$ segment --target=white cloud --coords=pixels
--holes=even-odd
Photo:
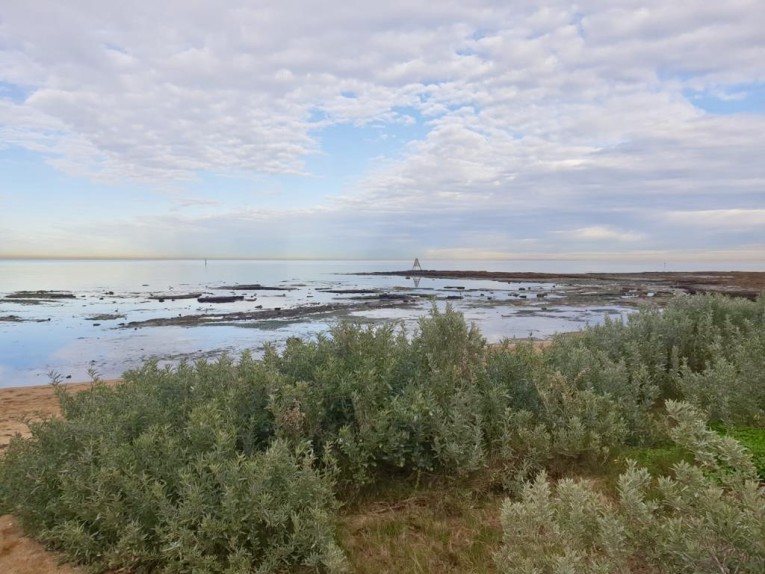
[[[751,227],[765,230],[765,209],[718,209],[714,210],[704,210],[672,211],[661,215],[667,222],[677,225],[716,229],[721,228],[732,230]]]
[[[645,237],[642,234],[628,231],[623,231],[606,226],[590,226],[568,231],[560,231],[559,234],[565,238],[577,241],[600,242],[607,242],[611,241],[624,242],[632,242],[639,241]]]
[[[577,261],[615,263],[613,262],[658,265],[665,263],[698,264],[728,262],[735,266],[743,263],[754,264],[754,268],[760,264],[765,256],[765,245],[758,248],[727,250],[636,250],[619,253],[617,257],[613,251],[569,251],[564,253],[540,251],[504,251],[473,249],[441,249],[428,251],[422,259],[431,259],[498,260],[526,261],[530,262],[553,261]]]
[[[200,198],[179,198],[174,203],[173,211],[179,211],[185,209],[198,208],[220,207],[224,203],[218,201]]]
[[[221,7],[214,3],[131,3],[130,7],[87,2],[12,2],[4,7],[2,36],[5,46],[0,72],[6,80],[28,86],[33,93],[21,106],[62,123],[68,130],[61,139],[82,138],[93,147],[91,163],[116,176],[178,177],[195,170],[241,168],[267,172],[300,172],[304,156],[315,151],[307,119],[312,109],[323,109],[332,121],[364,121],[389,116],[392,106],[417,105],[422,95],[445,105],[475,103],[486,109],[481,120],[527,134],[536,132],[552,144],[549,136],[566,136],[572,113],[608,110],[611,100],[663,92],[660,74],[693,74],[693,83],[731,73],[751,80],[765,77],[761,36],[756,17],[762,8],[746,1],[690,10],[661,3],[620,3],[604,10],[597,2],[578,7],[564,2],[538,9],[518,4],[506,10],[486,2],[446,3],[394,2],[381,5],[287,2],[275,7],[242,2]],[[613,113],[650,132],[648,113],[658,122],[677,112],[672,104],[626,109],[618,104]],[[590,138],[600,126],[621,139],[630,132],[605,119],[588,128]],[[359,95],[352,102],[340,95],[349,90]],[[65,146],[55,153],[71,155]],[[73,162],[86,163],[76,153]]]
[[[305,2],[133,2],[11,0],[0,6],[0,81],[16,86],[26,97],[12,99],[0,91],[0,142],[45,156],[61,172],[98,181],[139,181],[158,189],[186,189],[195,197],[167,209],[190,207],[220,221],[237,221],[234,207],[212,188],[203,198],[192,184],[204,173],[308,177],[311,158],[323,158],[322,130],[337,124],[381,126],[381,135],[419,119],[419,136],[378,161],[358,178],[323,193],[334,199],[300,203],[316,207],[312,212],[270,213],[274,236],[298,232],[286,224],[301,215],[319,230],[330,224],[360,237],[377,232],[397,237],[404,247],[419,245],[436,250],[480,250],[479,237],[498,237],[499,253],[514,252],[522,238],[538,241],[543,252],[572,248],[567,242],[617,242],[623,249],[642,240],[657,249],[690,241],[674,228],[702,220],[719,228],[749,227],[735,245],[752,244],[752,228],[762,222],[765,114],[713,116],[697,108],[686,97],[687,90],[736,95],[765,80],[765,3],[740,0],[707,4],[638,0],[535,3],[483,1]],[[342,254],[348,242],[329,240]],[[343,173],[326,183],[339,186]]]

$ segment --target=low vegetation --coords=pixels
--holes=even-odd
[[[450,308],[424,318],[413,334],[394,324],[368,328],[345,323],[312,340],[291,339],[283,350],[269,348],[261,361],[245,356],[160,369],[155,362],[125,374],[124,384],[108,386],[98,382],[76,396],[57,386],[62,417],[31,424],[31,439],[14,439],[0,463],[0,511],[14,513],[32,535],[93,569],[144,572],[465,572],[765,572],[765,501],[763,494],[765,427],[765,296],[753,302],[706,295],[676,298],[663,310],[647,308],[634,315],[555,340],[543,350],[527,342],[488,347],[478,331]]]
[[[632,567],[639,564],[642,572],[765,572],[765,500],[750,458],[738,442],[707,429],[699,412],[689,404],[669,400],[666,404],[667,416],[672,425],[669,431],[674,443],[687,448],[693,455],[695,463],[680,462],[675,465],[671,476],[655,477],[632,461],[625,472],[619,476],[616,497],[608,498],[587,480],[563,478],[553,486],[543,470],[532,483],[526,483],[519,501],[504,501],[501,517],[505,539],[496,562],[501,572],[536,573],[540,572],[603,573],[632,572]]]

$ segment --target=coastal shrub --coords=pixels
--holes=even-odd
[[[500,572],[534,573],[689,572],[731,572],[754,573],[765,571],[765,497],[762,486],[756,481],[752,462],[741,445],[706,428],[702,414],[689,404],[668,401],[666,406],[670,438],[681,446],[690,450],[695,458],[694,465],[681,461],[674,466],[672,475],[655,478],[632,462],[619,478],[617,498],[613,500],[598,491],[591,481],[565,478],[553,484],[544,472],[525,485],[520,501],[506,500],[500,513],[505,540],[495,559]]]
[[[93,426],[100,432],[109,431],[115,444],[130,442],[148,428],[162,425],[174,429],[183,427],[192,411],[201,406],[215,405],[225,416],[228,425],[235,430],[238,447],[245,453],[265,449],[273,433],[273,420],[267,408],[269,391],[277,384],[277,377],[248,353],[244,353],[237,362],[225,355],[215,362],[181,363],[173,369],[159,367],[156,361],[149,361],[139,368],[123,373],[124,384],[110,386],[96,379],[89,389],[75,394],[67,393],[65,384],[55,386],[63,418],[74,423]]]
[[[348,323],[341,323],[331,328],[327,335],[320,335],[314,340],[291,339],[281,354],[274,348],[268,349],[263,361],[265,366],[280,377],[280,384],[271,389],[269,408],[278,420],[288,424],[278,424],[277,432],[293,432],[296,415],[301,420],[299,437],[311,440],[317,450],[334,440],[342,428],[367,420],[379,406],[406,387],[408,377],[399,372],[409,370],[406,365],[411,347],[403,331],[397,332],[393,324],[378,327],[358,326]]]
[[[704,369],[695,371],[685,364],[676,372],[676,385],[685,399],[708,412],[711,421],[723,423],[728,426],[743,425],[765,425],[765,328],[757,328],[744,322],[746,328],[742,330],[735,329],[730,331],[734,346],[726,339],[721,339]]]
[[[672,376],[673,369],[679,365],[678,329],[671,324],[662,310],[647,306],[641,308],[639,312],[628,315],[626,320],[606,317],[603,324],[589,327],[575,337],[558,337],[549,350],[555,365],[560,367],[565,365],[567,355],[577,348],[605,357],[612,363],[621,364],[626,368],[628,380],[633,377],[633,372],[638,369],[643,370],[642,377],[647,377],[651,385],[658,388],[661,398],[673,398],[675,394]]]
[[[485,379],[482,385],[487,423],[485,434],[495,459],[499,459],[501,467],[500,480],[505,487],[514,490],[520,482],[544,468],[558,473],[574,466],[599,464],[606,460],[610,452],[624,443],[630,431],[644,426],[645,413],[641,411],[628,413],[641,421],[630,427],[626,409],[635,405],[622,396],[616,398],[609,392],[617,387],[611,383],[611,372],[603,369],[602,361],[594,369],[591,355],[581,352],[577,346],[569,346],[565,339],[552,344],[564,346],[562,351],[554,348],[541,353],[530,344],[505,345],[489,354],[486,360]],[[598,372],[593,375],[603,384],[593,384],[582,382],[590,368]]]
[[[88,563],[99,569],[169,572],[278,572],[300,565],[312,571],[343,571],[344,557],[333,540],[335,503],[331,478],[320,471],[309,445],[268,439],[272,425],[265,396],[274,378],[246,356],[237,365],[226,358],[214,364],[183,365],[176,370],[160,369],[153,363],[126,375],[125,383],[111,387],[96,382],[91,389],[72,397],[59,388],[63,418],[31,424],[31,439],[13,439],[0,464],[0,508],[18,516],[25,529],[75,562]]]
[[[560,474],[574,467],[588,466],[592,467],[603,464],[614,450],[624,443],[627,432],[627,428],[617,404],[608,395],[599,395],[589,389],[580,390],[563,376],[556,374],[539,382],[540,397],[543,405],[539,412],[521,411],[506,411],[503,438],[499,452],[503,465],[501,480],[504,487],[511,491],[516,491],[520,483],[541,470],[546,469]]]
[[[730,426],[762,420],[763,406],[759,398],[762,393],[761,386],[763,381],[752,381],[742,376],[735,364],[724,357],[718,357],[702,372],[695,372],[685,365],[677,373],[677,387],[685,399],[708,412],[711,420]]]
[[[554,375],[540,381],[540,390],[544,406],[541,418],[549,431],[555,456],[571,458],[585,458],[592,462],[601,462],[607,458],[612,447],[623,443],[627,430],[620,408],[610,396],[598,394],[590,389],[579,390],[570,381],[561,375]]]
[[[504,490],[510,493],[517,494],[521,486],[529,479],[545,469],[555,458],[552,446],[552,437],[545,424],[539,421],[533,413],[528,411],[512,411],[508,410],[505,415],[502,439],[497,448],[497,457],[500,462],[500,468],[494,478]]]
[[[429,315],[419,321],[418,329],[410,336],[395,325],[364,327],[343,323],[333,327],[328,334],[311,341],[291,340],[281,354],[272,348],[267,353],[263,363],[279,375],[281,384],[271,390],[269,407],[275,421],[277,435],[294,440],[309,440],[316,452],[330,453],[341,479],[349,486],[358,487],[388,473],[446,470],[457,473],[477,468],[485,458],[481,384],[486,344],[475,327],[467,325],[462,315],[448,305],[442,313],[435,305]]]
[[[601,393],[607,393],[623,404],[630,431],[630,443],[639,444],[653,434],[650,411],[667,399],[687,400],[711,412],[711,419],[731,424],[764,424],[765,405],[765,295],[753,301],[716,295],[677,296],[663,309],[646,307],[622,320],[605,319],[604,324],[591,327],[572,337],[559,337],[543,352],[550,367]]]
[[[607,396],[614,402],[620,417],[626,425],[627,434],[623,439],[632,444],[641,444],[652,440],[653,436],[652,420],[650,415],[660,394],[660,388],[651,372],[651,368],[645,365],[640,357],[640,353],[633,342],[625,344],[624,355],[617,360],[608,356],[604,350],[585,346],[570,336],[556,341],[544,354],[545,363],[549,371],[558,373],[578,389],[590,391],[600,396]]]
[[[482,409],[487,440],[491,445],[500,445],[504,440],[505,428],[507,421],[507,413],[522,411],[530,413],[540,413],[543,407],[542,400],[535,381],[544,370],[541,355],[536,350],[531,342],[525,341],[513,343],[504,340],[498,348],[488,353],[485,361],[484,376],[479,379],[482,397]]]
[[[761,481],[765,481],[765,428],[753,428],[737,427],[723,430],[723,434],[727,434],[741,443],[747,450],[751,457],[757,473]]]

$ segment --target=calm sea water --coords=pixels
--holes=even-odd
[[[326,289],[354,289],[377,288],[391,291],[413,289],[412,281],[406,278],[354,275],[360,272],[411,269],[412,261],[210,261],[0,261],[0,319],[0,355],[0,387],[45,384],[53,372],[70,381],[89,380],[88,370],[92,368],[104,378],[116,377],[154,356],[167,363],[252,349],[256,355],[266,343],[282,344],[290,336],[314,336],[341,319],[370,321],[396,320],[413,330],[418,319],[429,312],[431,303],[425,300],[413,307],[356,311],[300,320],[275,320],[213,326],[124,328],[120,323],[180,315],[225,313],[247,309],[251,301],[209,306],[193,300],[159,301],[149,299],[151,294],[208,291],[220,285],[253,283],[292,288],[288,291],[259,292],[256,303],[267,309],[346,301],[347,297],[326,293]],[[470,321],[475,322],[489,342],[505,338],[548,337],[557,332],[576,330],[586,325],[601,322],[606,315],[625,314],[626,308],[570,308],[563,305],[525,309],[510,304],[519,286],[494,281],[458,281],[473,297],[451,302]],[[463,269],[505,271],[547,271],[556,272],[638,270],[627,265],[591,265],[575,262],[422,261],[424,267],[432,269]],[[56,290],[73,292],[77,298],[27,304],[2,301],[8,294],[25,290]],[[454,280],[422,279],[417,289],[438,295],[444,293]],[[113,315],[115,319],[98,319],[99,315]],[[538,283],[529,288],[549,288]]]

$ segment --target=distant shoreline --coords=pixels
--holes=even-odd
[[[0,297],[0,386],[44,384],[51,370],[74,380],[86,380],[89,367],[112,379],[154,357],[167,364],[250,351],[257,353],[267,344],[284,344],[289,337],[311,336],[325,331],[336,322],[348,319],[375,324],[385,320],[400,321],[415,329],[418,318],[429,313],[434,303],[449,305],[477,324],[486,338],[493,342],[506,338],[545,338],[630,313],[646,304],[660,308],[679,294],[717,292],[754,299],[765,289],[765,272],[583,272],[567,269],[518,271],[477,261],[470,263],[430,263],[423,271],[412,272],[411,262],[323,265],[219,263],[206,268],[200,261],[173,264],[90,261],[80,269],[77,262],[18,262],[0,266],[8,275]],[[247,291],[245,301],[210,305],[183,298],[189,292],[228,296],[257,284],[264,292]]]
[[[357,275],[398,276],[407,276],[428,278],[478,280],[491,280],[509,282],[558,282],[562,281],[581,283],[591,282],[612,283],[633,287],[638,286],[677,290],[690,294],[705,293],[719,293],[755,300],[765,289],[765,272],[751,271],[642,272],[608,273],[560,273],[439,270],[402,270],[396,271],[364,272]]]

